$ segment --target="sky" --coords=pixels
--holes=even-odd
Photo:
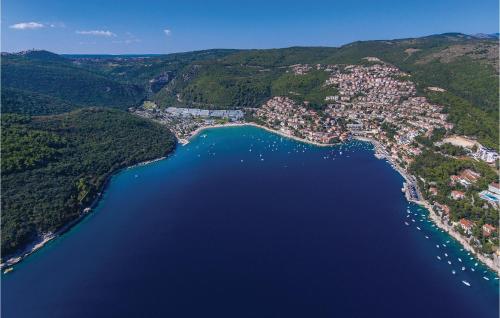
[[[337,46],[360,40],[390,39],[421,36],[449,32],[460,32],[468,34],[499,32],[499,5],[498,0],[334,0],[309,0],[303,1],[287,0],[175,0],[135,0],[3,0],[1,14],[1,51],[13,52],[29,49],[45,49],[56,53],[81,54],[124,54],[171,53],[216,48],[274,48],[294,46]]]

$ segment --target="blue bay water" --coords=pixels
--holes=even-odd
[[[458,244],[428,221],[426,210],[407,203],[401,191],[403,178],[385,162],[374,158],[371,145],[354,141],[342,146],[323,148],[302,144],[253,127],[209,129],[186,146],[180,146],[172,156],[159,162],[122,171],[112,179],[95,211],[69,232],[25,260],[2,279],[2,317],[377,317],[498,317],[499,293],[495,275],[473,259]],[[464,286],[462,280],[470,281],[471,287]]]

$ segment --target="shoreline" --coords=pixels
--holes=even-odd
[[[103,184],[102,189],[89,207],[83,209],[82,214],[77,218],[64,226],[59,230],[54,233],[46,233],[42,235],[42,240],[33,242],[30,246],[17,254],[13,254],[8,260],[0,264],[0,270],[2,271],[19,263],[27,257],[41,249],[48,243],[64,234],[81,221],[92,212],[98,203],[111,178],[123,170],[131,169],[135,167],[147,165],[167,158],[169,156],[164,156],[157,158],[148,160],[141,162],[119,169],[108,176]],[[451,227],[443,223],[427,200],[418,201],[407,199],[408,202],[411,202],[423,207],[428,210],[430,218],[437,227],[445,231],[476,258],[492,271],[499,275],[500,269],[494,261],[476,252],[472,246],[457,232]],[[295,141],[321,147],[331,147],[343,143],[333,144],[321,144],[294,136],[251,122],[239,122],[235,123],[219,124],[200,127],[195,130],[185,139],[178,138],[179,143],[184,146],[204,130],[216,128],[232,127],[253,126]],[[374,147],[374,152],[376,155],[378,150],[386,152],[382,145],[378,141],[371,138],[358,136],[353,136],[353,139],[371,143]],[[407,182],[411,179],[410,175],[388,156],[384,157],[389,163]]]
[[[47,244],[60,237],[70,230],[90,215],[97,206],[102,196],[102,194],[107,188],[112,177],[121,172],[135,167],[147,165],[167,158],[168,155],[157,158],[139,162],[130,166],[123,167],[109,174],[104,181],[99,192],[98,190],[96,197],[87,207],[83,208],[80,215],[75,219],[62,226],[58,231],[43,233],[38,239],[32,242],[25,248],[19,252],[8,255],[9,258],[2,263],[0,263],[1,276],[7,274],[4,271],[20,263],[32,254],[42,249]]]
[[[481,262],[487,267],[498,275],[500,274],[500,267],[491,259],[475,251],[475,250],[465,238],[459,233],[453,229],[453,227],[446,224],[441,220],[434,210],[432,206],[428,201],[424,199],[419,201],[413,200],[407,198],[407,201],[418,205],[428,210],[429,216],[432,221],[439,229],[443,230],[460,244],[463,248],[469,252],[477,259]],[[403,177],[407,182],[410,178],[409,174],[396,163],[386,157],[387,160],[395,170],[399,172],[402,177]],[[355,139],[363,141],[372,143],[376,147],[381,147],[380,143],[373,139],[365,137],[354,137]]]
[[[200,127],[193,131],[186,139],[182,139],[178,138],[180,143],[184,145],[188,144],[190,140],[203,131],[208,129],[217,128],[234,127],[251,126],[259,128],[267,131],[281,136],[287,138],[300,142],[320,147],[332,147],[341,143],[335,144],[323,144],[312,141],[295,136],[284,133],[252,122],[239,122],[237,123],[219,124]]]

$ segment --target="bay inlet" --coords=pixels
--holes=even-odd
[[[95,211],[67,233],[29,257],[2,279],[2,317],[254,317],[258,316],[315,317],[498,317],[499,294],[497,276],[473,258],[456,242],[432,223],[425,209],[407,202],[400,190],[403,179],[387,162],[374,158],[372,144],[358,141],[331,147],[318,147],[291,140],[255,127],[245,126],[205,130],[164,160],[122,171],[113,177]]]

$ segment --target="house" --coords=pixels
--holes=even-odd
[[[472,230],[474,223],[472,221],[465,219],[461,218],[463,219],[460,219],[460,225],[462,229],[463,229],[466,234],[472,234]]]
[[[488,237],[493,234],[496,230],[497,229],[493,226],[489,224],[485,224],[482,226],[483,236]]]
[[[466,180],[471,183],[475,183],[480,177],[481,175],[478,173],[470,169],[464,169],[460,174],[461,179]]]
[[[438,193],[438,191],[436,187],[430,187],[429,189],[429,193],[434,196],[436,196]]]
[[[454,189],[451,193],[451,197],[455,200],[463,199],[465,195],[465,193],[461,191],[455,190]]]
[[[497,195],[500,195],[500,187],[499,183],[494,183],[496,182],[492,183],[488,186],[488,190],[493,193]]]
[[[450,208],[446,205],[442,204],[436,202],[434,205],[435,206],[437,211],[439,215],[443,214],[447,216],[449,216],[450,212]]]
[[[474,155],[477,158],[488,163],[493,163],[497,160],[498,156],[498,154],[495,150],[486,148],[481,146],[482,147],[479,147],[477,151]]]
[[[450,178],[451,182],[450,180],[450,186],[455,186],[457,182],[461,181],[460,180],[460,177],[456,175],[451,175]]]

